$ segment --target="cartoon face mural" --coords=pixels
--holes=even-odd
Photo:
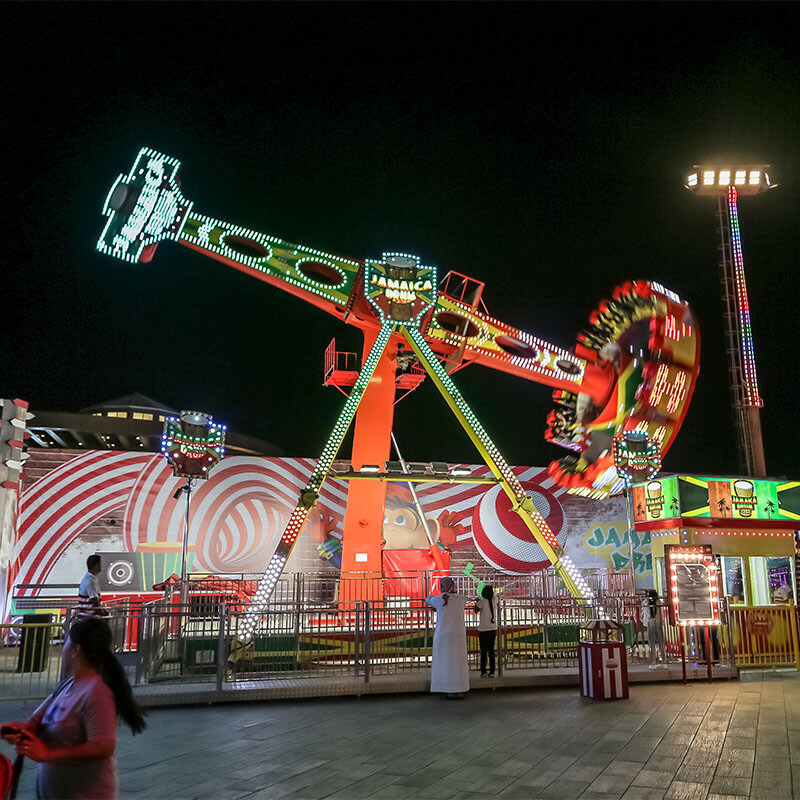
[[[409,491],[407,500],[396,489],[392,497],[387,491],[383,526],[384,550],[427,550],[430,546],[425,526],[411,500]],[[435,543],[439,538],[439,529],[434,520],[429,520],[428,527]]]

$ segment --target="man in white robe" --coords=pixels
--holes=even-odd
[[[430,596],[426,598],[426,603],[437,611],[437,617],[433,643],[433,656],[430,692],[444,693],[449,698],[461,698],[469,689],[469,676],[465,619],[465,606],[469,601],[467,597],[455,593],[456,589],[454,582],[451,577],[444,577],[440,584],[441,596]]]

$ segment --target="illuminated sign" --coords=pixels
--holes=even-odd
[[[669,610],[671,624],[685,627],[706,626],[720,625],[719,590],[719,577],[716,561],[710,545],[692,546],[666,545],[665,550],[665,561]]]
[[[421,265],[419,257],[407,254],[395,253],[384,253],[381,261],[368,260],[366,272],[366,295],[371,305],[378,311],[381,321],[405,325],[419,326],[421,318],[435,303],[437,297],[435,268]]]
[[[167,239],[177,239],[193,205],[183,197],[178,187],[176,175],[180,165],[179,161],[149,148],[142,148],[128,175],[119,175],[107,197],[102,212],[109,218],[96,247],[99,251],[133,263],[150,260],[159,241]]]
[[[679,517],[681,512],[678,490],[677,477],[672,476],[656,480],[652,480],[643,485],[633,486],[632,495],[635,522],[650,522]]]
[[[800,482],[758,480],[747,478],[702,478],[690,476],[679,476],[680,503],[683,517],[704,517],[746,520],[800,520]]]
[[[162,451],[170,464],[176,477],[199,478],[204,479],[208,477],[211,470],[224,455],[224,447],[226,426],[213,423],[210,416],[201,412],[183,411],[180,418],[169,417],[165,420],[162,438]]]
[[[624,481],[626,486],[630,487],[633,483],[648,480],[656,474],[661,466],[661,462],[658,443],[650,440],[645,432],[637,431],[628,431],[621,435],[615,436],[612,441],[612,456],[617,473]]]

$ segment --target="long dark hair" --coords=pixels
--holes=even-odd
[[[69,641],[74,645],[79,645],[85,659],[100,675],[113,694],[117,713],[130,728],[133,734],[141,733],[146,727],[142,709],[135,700],[129,683],[123,669],[112,650],[112,634],[107,624],[102,619],[89,617],[74,624],[69,631]]]
[[[655,614],[656,609],[659,598],[658,594],[655,589],[647,590],[647,596],[648,604],[651,614]]]
[[[494,606],[493,598],[494,594],[493,587],[489,585],[485,585],[481,592],[481,596],[488,600],[491,617],[491,621],[493,625],[495,623]]]

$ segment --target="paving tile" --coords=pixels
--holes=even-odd
[[[584,766],[602,766],[604,769],[616,756],[612,753],[590,749],[575,762],[573,766],[577,767]]]
[[[754,772],[757,773],[761,772],[770,775],[776,775],[787,774],[791,772],[791,764],[788,758],[779,758],[759,757],[757,751],[754,763]]]
[[[587,789],[584,793],[580,795],[580,800],[618,800],[623,796],[619,793],[615,793],[611,794],[594,792]]]
[[[561,771],[551,771],[544,769],[533,769],[515,779],[513,783],[524,786],[543,788],[551,783],[561,775]]]
[[[675,771],[661,771],[648,769],[647,766],[639,772],[632,781],[633,785],[651,788],[660,788],[666,790],[674,779]]]
[[[714,793],[710,793],[705,800],[749,800],[749,795],[744,796],[728,795],[722,795]]]
[[[334,800],[359,800],[370,796],[386,786],[391,784],[396,780],[396,776],[377,773],[354,783],[342,790],[334,792],[330,797]],[[405,792],[408,794],[407,787]]]
[[[777,758],[789,760],[790,756],[789,748],[788,744],[778,745],[779,744],[771,745],[762,744],[759,740],[756,749],[757,758],[762,758],[766,757],[773,758]]]
[[[734,748],[725,746],[722,751],[720,758],[723,759],[753,762],[755,758],[756,750],[749,748]]]
[[[493,774],[513,777],[517,777],[526,773],[531,769],[531,762],[514,759],[510,759],[489,770]],[[436,761],[434,766],[440,762]]]
[[[580,766],[572,765],[568,771],[569,778],[573,780],[591,783],[598,775],[602,773],[604,766],[598,765],[591,766],[587,765]]]
[[[537,789],[532,787],[518,784],[511,784],[496,795],[495,798],[503,798],[503,800],[531,800],[531,798],[536,796]],[[458,795],[453,795],[454,800],[458,800]]]
[[[420,787],[431,784],[448,777],[454,773],[444,770],[435,770],[425,767],[409,775],[404,775],[397,778],[393,785],[403,785],[409,787]],[[483,778],[487,777],[484,772]]]
[[[673,781],[668,788],[664,796],[665,800],[705,800],[709,790],[709,783],[702,783],[678,781]]]
[[[710,751],[699,749],[690,749],[684,758],[683,764],[703,767],[713,772],[720,758],[720,751]]]
[[[666,789],[631,785],[622,796],[622,800],[663,800]]]
[[[595,778],[588,787],[588,791],[598,793],[606,793],[610,794],[615,793],[622,795],[631,783],[634,776],[614,775],[609,775],[604,773]]]
[[[711,784],[711,792],[723,795],[732,795],[749,796],[751,785],[751,779],[748,777],[716,776]]]
[[[678,770],[673,780],[678,781],[700,783],[711,783],[714,775],[714,768],[706,765],[699,765],[688,763],[684,763]]]
[[[648,769],[653,769],[659,771],[670,772],[673,776],[683,762],[683,758],[679,757],[657,756],[654,754],[648,761],[645,766]]]
[[[752,762],[733,759],[726,759],[722,758],[716,767],[715,776],[725,776],[743,778],[750,778],[753,773],[753,766]]]
[[[622,760],[614,760],[604,769],[602,774],[606,775],[623,776],[633,779],[642,767],[641,763]]]
[[[557,779],[548,786],[543,788],[536,794],[536,798],[547,798],[547,800],[566,800],[583,796],[582,793],[589,787],[589,783],[577,781]]]
[[[652,749],[648,748],[644,748],[626,747],[617,754],[618,759],[630,762],[634,762],[642,764],[647,762],[652,755]]]

